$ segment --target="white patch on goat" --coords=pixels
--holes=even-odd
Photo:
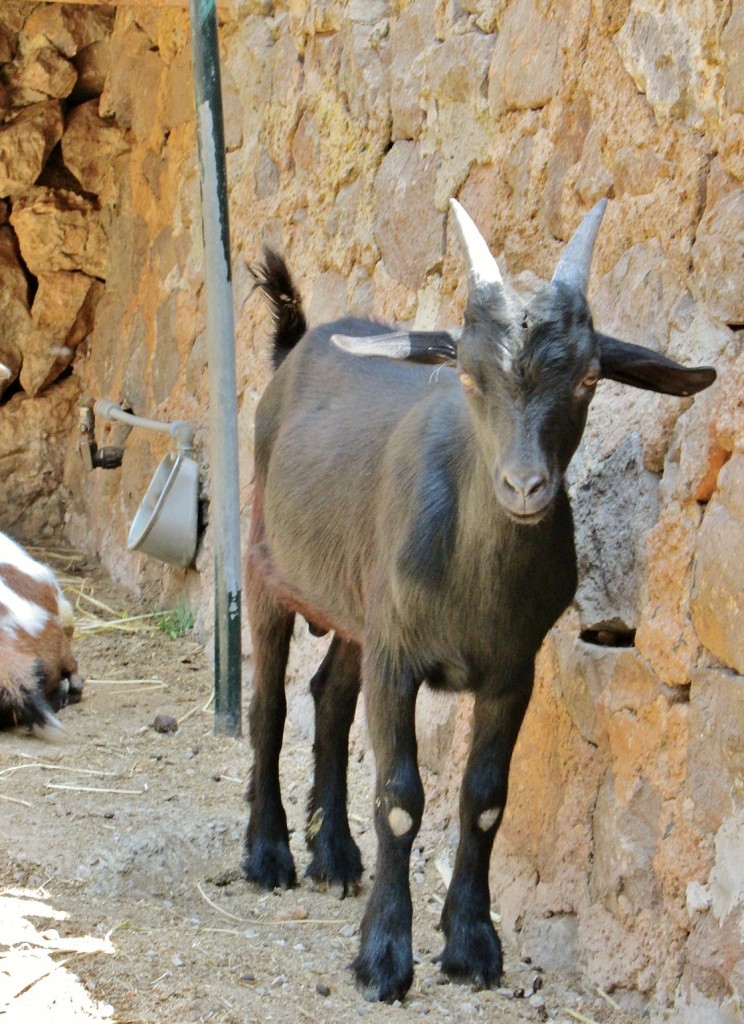
[[[484,832],[490,830],[497,820],[502,810],[498,805],[482,812],[479,816],[477,820],[478,827]]]
[[[401,837],[411,829],[413,822],[411,815],[401,807],[393,807],[388,814],[388,820],[391,830],[396,837]]]
[[[53,744],[63,744],[69,742],[71,736],[56,716],[50,711],[46,713],[43,724],[35,724],[32,728],[32,733],[38,738],[46,742]]]
[[[0,579],[0,604],[5,606],[11,614],[3,617],[2,626],[13,635],[20,628],[30,635],[36,636],[43,630],[50,617],[48,612],[36,604],[25,599],[9,588],[4,582]]]
[[[46,566],[33,559],[17,544],[7,536],[0,532],[0,565],[6,564],[14,567],[26,575],[36,580],[48,582],[56,587],[56,580],[52,571]]]
[[[58,596],[59,620],[63,629],[74,630],[74,612],[68,600],[60,593]]]

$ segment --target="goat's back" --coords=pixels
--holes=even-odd
[[[369,583],[367,569],[374,561],[380,535],[392,546],[399,542],[392,534],[408,529],[408,523],[385,523],[391,463],[403,455],[406,461],[420,462],[421,432],[429,429],[457,393],[455,373],[450,369],[415,366],[386,359],[361,360],[340,351],[329,340],[333,333],[379,334],[384,327],[369,321],[344,320],[310,331],[280,366],[260,401],[256,416],[256,482],[262,504],[266,535],[276,572],[302,593],[306,601],[317,606],[345,635],[358,636],[363,623],[364,589]]]

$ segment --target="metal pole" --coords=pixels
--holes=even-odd
[[[210,512],[215,558],[215,733],[233,736],[241,736],[241,596],[237,398],[227,185],[216,9],[214,0],[190,0],[190,9],[202,208],[210,407],[210,462],[212,483]]]

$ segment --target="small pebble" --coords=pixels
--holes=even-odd
[[[525,989],[518,987],[513,990],[513,997],[516,999],[520,999],[524,998],[525,994]]]
[[[171,733],[175,733],[178,729],[178,724],[175,718],[169,715],[157,714],[152,724],[152,727],[156,732],[164,734]]]
[[[330,988],[322,982],[318,982],[316,985],[316,993],[323,997],[327,997],[330,996],[331,992]]]
[[[182,958],[178,954],[174,954],[172,958],[172,964],[177,967],[183,966],[184,962]]]
[[[302,904],[297,904],[296,906],[290,907],[279,911],[276,916],[277,920],[282,921],[298,921],[305,920],[310,916],[307,907]]]
[[[339,930],[339,934],[344,937],[348,938],[352,937],[357,934],[358,929],[357,925],[349,923],[343,926]]]
[[[534,991],[536,992],[541,989],[544,983],[544,980],[541,975],[536,975],[533,980],[532,986]]]
[[[539,994],[534,994],[529,998],[530,1005],[536,1008],[544,1007],[545,1003],[545,1000],[543,996]]]
[[[255,982],[256,978],[254,974],[250,972],[246,971],[240,975],[240,980],[244,982],[249,983]]]
[[[501,996],[506,998],[513,999],[515,994],[513,990],[505,987],[500,987],[496,989],[496,993]]]

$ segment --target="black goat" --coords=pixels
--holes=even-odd
[[[526,302],[504,284],[489,249],[465,211],[453,200],[452,211],[467,257],[470,287],[463,327],[455,331],[401,332],[367,320],[345,319],[307,331],[299,299],[282,259],[271,252],[256,276],[275,313],[275,373],[259,405],[256,420],[256,475],[247,589],[256,670],[249,725],[255,754],[244,867],[245,876],[268,888],[293,884],[295,877],[277,767],[286,709],[284,677],[295,612],[304,616],[315,630],[336,632],[311,686],[316,708],[315,770],[307,837],[313,855],[307,875],[354,889],[362,873],[360,853],[350,834],[346,809],[347,738],[361,681],[377,772],[374,812],[378,849],[374,884],[362,923],[360,951],[353,965],[360,990],[370,999],[391,1000],[404,996],[413,978],[409,855],[422,818],[424,795],[418,770],[414,715],[419,685],[475,693],[473,736],[460,797],[460,841],[441,923],[447,941],[439,962],[448,975],[488,987],[498,982],[502,969],[501,945],[489,915],[489,859],[506,800],[510,758],[532,690],[534,658],[548,630],[572,600],[577,580],[572,517],[562,478],[581,437],[590,401],[601,376],[665,393],[689,396],[713,383],[714,369],[685,369],[660,354],[595,333],[585,295],[593,247],[606,202],[589,213],[566,249],[551,282]]]

